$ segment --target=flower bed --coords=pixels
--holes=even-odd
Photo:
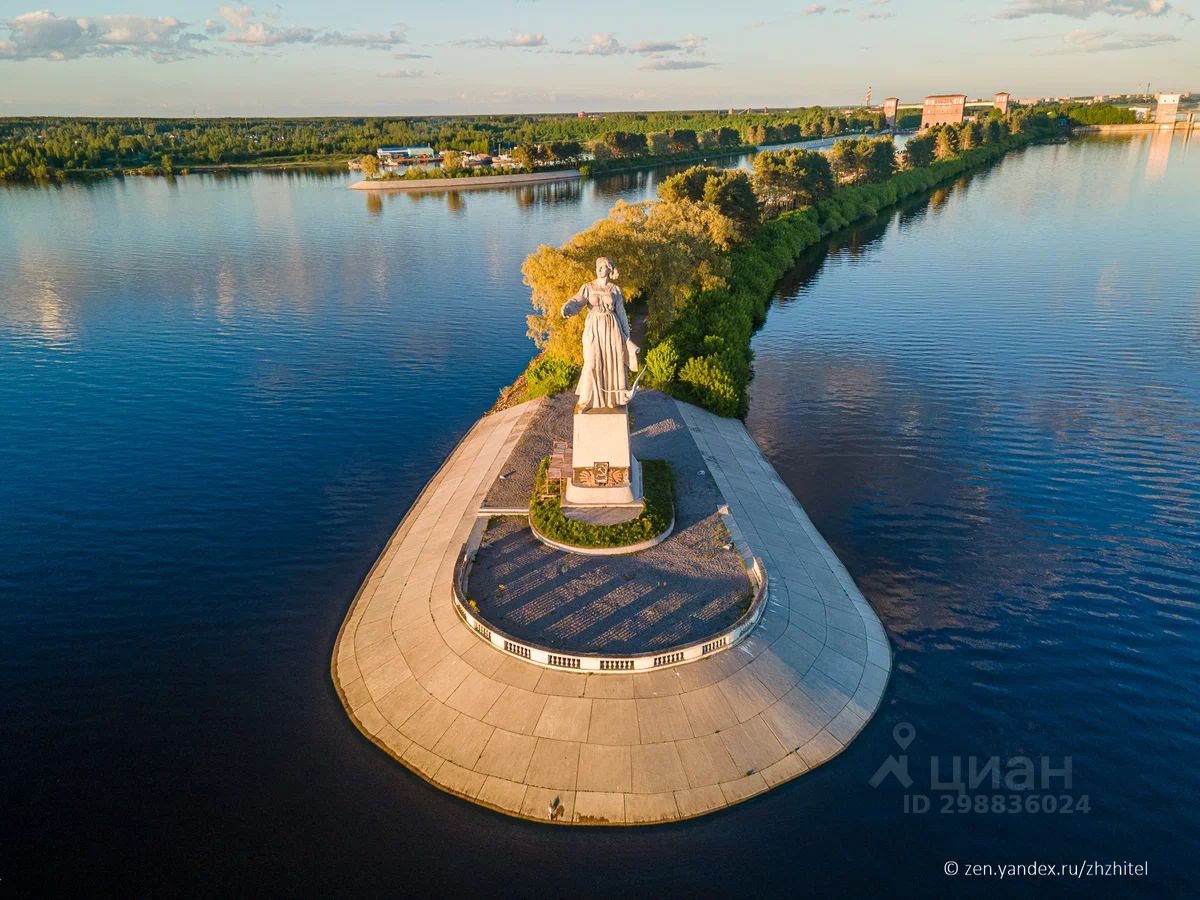
[[[551,493],[553,483],[547,476],[550,461],[546,457],[539,465],[530,507],[530,521],[540,534],[561,544],[583,548],[616,548],[638,544],[654,539],[671,527],[674,519],[674,481],[670,464],[663,460],[641,460],[644,500],[643,512],[630,521],[613,525],[597,525],[569,518],[562,512],[560,495]]]

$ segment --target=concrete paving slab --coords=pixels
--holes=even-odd
[[[537,725],[533,731],[536,736],[563,740],[584,742],[588,740],[588,733],[593,700],[587,698],[553,695],[547,698]]]
[[[649,824],[679,820],[680,815],[673,792],[653,794],[644,794],[636,793],[626,794],[624,798],[626,824]]]
[[[474,767],[476,771],[501,778],[523,781],[536,746],[536,738],[524,735],[519,735],[496,728]]]
[[[686,790],[690,784],[674,741],[654,744],[641,744],[632,746],[630,750],[632,769],[632,791],[637,794],[656,793],[670,793],[676,790]]]
[[[698,736],[714,733],[737,724],[738,719],[719,685],[713,684],[699,690],[684,693],[681,698],[692,732]]]
[[[624,794],[617,793],[587,792],[580,791],[576,792],[574,821],[579,824],[625,824],[624,801]]]
[[[548,697],[508,685],[500,685],[504,690],[483,718],[485,722],[514,733],[533,735]]]
[[[549,789],[573,791],[576,787],[580,750],[580,743],[571,741],[559,741],[539,737],[524,778],[525,783]]]
[[[640,742],[640,735],[636,704],[632,699],[602,699],[592,699],[591,719],[587,739],[591,743],[613,745],[632,745]]]
[[[610,746],[585,743],[580,748],[576,787],[578,791],[590,791],[627,793],[631,790],[632,778],[631,750],[629,746]]]

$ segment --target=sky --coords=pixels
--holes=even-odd
[[[916,102],[929,93],[962,93],[981,98],[1003,89],[1018,97],[1127,93],[1137,90],[1200,90],[1200,21],[1200,0],[897,0],[825,0],[821,2],[650,0],[575,3],[563,0],[386,2],[292,0],[276,5],[234,6],[199,0],[58,0],[49,8],[35,5],[49,0],[0,0],[0,115],[391,115],[642,109],[713,109],[860,103],[871,86],[875,103],[890,95]]]

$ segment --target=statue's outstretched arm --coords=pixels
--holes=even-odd
[[[578,292],[561,307],[561,314],[563,318],[567,318],[577,314],[589,304],[586,298],[587,284],[580,288]]]

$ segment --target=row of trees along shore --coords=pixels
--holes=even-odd
[[[827,235],[873,215],[900,200],[999,159],[1009,150],[1061,132],[1059,121],[1039,112],[1019,111],[1003,117],[995,110],[983,120],[936,127],[912,137],[900,153],[890,138],[852,138],[838,141],[828,154],[796,148],[758,152],[752,173],[697,166],[662,181],[656,200],[632,204],[619,201],[609,214],[559,247],[541,246],[524,261],[522,271],[536,311],[528,318],[529,334],[541,350],[515,384],[501,393],[504,404],[572,388],[581,364],[582,317],[560,318],[559,308],[592,274],[595,257],[605,254],[617,261],[621,271],[620,283],[627,302],[643,306],[647,324],[644,383],[725,416],[744,415],[751,376],[751,335],[763,323],[773,288],[803,251]]]
[[[529,165],[580,163],[587,147],[595,151],[594,173],[629,167],[630,157],[649,159],[686,156],[691,150],[690,134],[699,153],[745,145],[757,146],[884,129],[883,113],[868,108],[846,111],[812,107],[758,112],[620,112],[581,117],[570,115],[439,116],[399,118],[257,119],[250,118],[194,119],[0,117],[0,180],[20,181],[60,179],[73,175],[169,174],[188,170],[259,165],[291,165],[314,161],[334,164],[388,145],[429,145],[435,149],[487,154],[500,147],[530,154]],[[1037,108],[1074,124],[1122,124],[1137,121],[1133,111],[1114,105],[1067,103]],[[900,127],[915,127],[920,117],[900,119]]]
[[[156,119],[0,118],[0,180],[24,181],[63,178],[72,175],[166,174],[186,169],[252,165],[282,165],[313,161],[342,162],[389,145],[413,145],[473,153],[490,153],[501,147],[530,155],[529,163],[580,163],[585,152],[594,152],[599,166],[636,156],[673,155],[882,129],[882,113],[865,109],[848,112],[812,107],[753,113],[684,112],[606,113],[597,116],[537,115],[332,119]]]

